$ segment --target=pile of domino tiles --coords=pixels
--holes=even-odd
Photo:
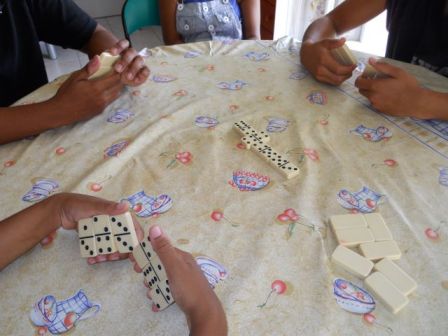
[[[401,252],[382,216],[378,212],[369,214],[359,214],[335,215],[330,218],[330,223],[339,245],[333,253],[331,259],[332,263],[359,278],[364,280],[366,288],[393,313],[397,313],[409,303],[408,297],[417,287],[416,282],[393,261],[401,258]]]

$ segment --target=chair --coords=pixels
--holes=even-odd
[[[130,36],[131,34],[145,26],[160,25],[160,20],[159,11],[158,0],[126,0],[123,5],[121,14],[124,33],[127,40],[132,44]]]

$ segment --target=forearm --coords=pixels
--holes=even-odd
[[[164,43],[167,45],[179,44],[183,43],[182,37],[177,33],[176,24],[176,16],[177,0],[159,0],[159,11],[161,24]]]
[[[64,124],[64,109],[59,106],[56,100],[52,99],[44,102],[26,105],[12,107],[0,108],[0,144],[2,144],[40,133],[49,129],[58,127]]]
[[[419,106],[420,112],[420,117],[423,119],[433,119],[448,120],[448,93],[443,93],[430,90],[426,89],[423,89],[422,97],[421,102]]]
[[[243,29],[244,29],[243,35],[244,39],[255,39],[259,40],[261,38],[260,29],[260,0],[243,0],[240,4],[241,10],[242,12],[244,25]]]
[[[100,54],[104,51],[108,49],[113,47],[118,41],[118,40],[114,35],[99,24],[98,24],[92,36],[86,45],[82,49],[83,53],[84,52],[91,58],[96,55]]]
[[[194,315],[189,318],[191,322],[190,332],[190,336],[206,336],[210,335],[219,336],[226,336],[228,333],[227,323],[224,311],[221,304],[219,302],[213,306],[208,308],[205,312]]]
[[[312,23],[307,29],[303,37],[303,42],[310,42],[314,43],[320,41],[324,39],[331,38],[329,39],[336,37],[337,32],[332,20],[328,16],[323,16]]]
[[[60,218],[57,197],[51,197],[22,211],[0,222],[0,270],[40,242],[46,236],[60,227]]]

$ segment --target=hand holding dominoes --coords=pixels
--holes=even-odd
[[[89,77],[89,79],[93,79],[101,77],[111,72],[113,69],[114,64],[120,59],[120,56],[118,55],[115,56],[107,52],[103,52],[99,57],[100,65],[99,69],[93,74]]]
[[[160,227],[152,226],[149,231],[149,237],[141,244],[141,249],[134,252],[133,257],[135,263],[134,268],[137,272],[143,271],[149,287],[148,296],[154,301],[153,310],[163,309],[166,298],[167,302],[174,296],[179,307],[185,314],[189,323],[191,334],[200,330],[201,334],[208,335],[222,336],[227,335],[227,326],[224,311],[220,302],[197,263],[191,254],[175,248]],[[159,281],[161,271],[160,267],[166,266],[166,271],[169,276],[171,289],[163,287],[168,283],[163,278]],[[150,267],[156,271],[149,270]]]
[[[139,243],[132,217],[129,212],[123,214],[113,216],[103,215],[99,215],[79,221],[78,227],[81,256],[86,258],[110,254],[117,252],[122,253],[132,253],[135,260],[143,271],[145,281],[152,290],[151,296],[154,303],[158,310],[163,310],[175,301],[170,292],[169,282],[164,267],[157,255],[152,248],[149,240],[145,239]]]
[[[357,65],[358,61],[349,48],[345,44],[338,48],[332,49],[331,48],[331,52],[333,56],[340,64],[347,65]],[[367,63],[366,62],[365,68],[362,74],[362,78],[363,77],[374,79],[378,78],[385,77],[385,75],[376,70],[374,67]]]
[[[240,121],[235,123],[234,127],[243,137],[241,140],[245,147],[254,151],[266,161],[278,169],[289,179],[297,176],[300,172],[299,168],[285,158],[287,157],[270,146],[265,144],[270,141],[270,137],[263,131],[258,131],[243,120]]]

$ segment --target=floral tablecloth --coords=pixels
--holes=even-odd
[[[151,79],[139,88],[126,88],[119,99],[98,116],[88,121],[46,132],[36,137],[0,146],[0,188],[2,195],[0,218],[4,218],[53,193],[65,191],[83,193],[115,200],[141,200],[132,204],[144,227],[157,223],[172,237],[175,245],[198,256],[209,256],[224,267],[215,289],[227,313],[230,335],[445,335],[448,331],[448,230],[448,123],[386,117],[374,111],[353,86],[354,78],[337,88],[317,83],[299,64],[299,43],[288,38],[276,41],[231,41],[190,44],[144,50],[146,63],[151,69]],[[101,304],[101,311],[95,317],[79,323],[72,335],[187,335],[185,318],[175,305],[163,312],[153,313],[146,297],[141,275],[133,272],[131,264],[126,261],[89,266],[80,256],[76,232],[59,231],[52,242],[35,248],[0,273],[0,335],[33,335],[35,331],[28,317],[31,306],[47,293],[63,300],[82,288],[90,299]],[[381,212],[404,255],[397,263],[417,280],[419,286],[406,308],[397,315],[391,315],[380,302],[368,315],[357,315],[343,310],[335,300],[333,284],[336,278],[343,278],[363,288],[362,280],[333,268],[328,259],[337,244],[328,224],[330,215],[360,212]],[[233,130],[233,122],[243,120],[270,135],[272,144],[302,170],[298,177],[288,180],[240,143],[241,136]],[[401,64],[420,78],[422,85],[448,92],[448,80],[420,68]],[[63,79],[59,79],[26,97],[17,103],[44,100],[54,94]],[[169,195],[174,205],[166,213],[157,213],[150,207],[160,195]],[[362,61],[367,55],[357,54]]]

